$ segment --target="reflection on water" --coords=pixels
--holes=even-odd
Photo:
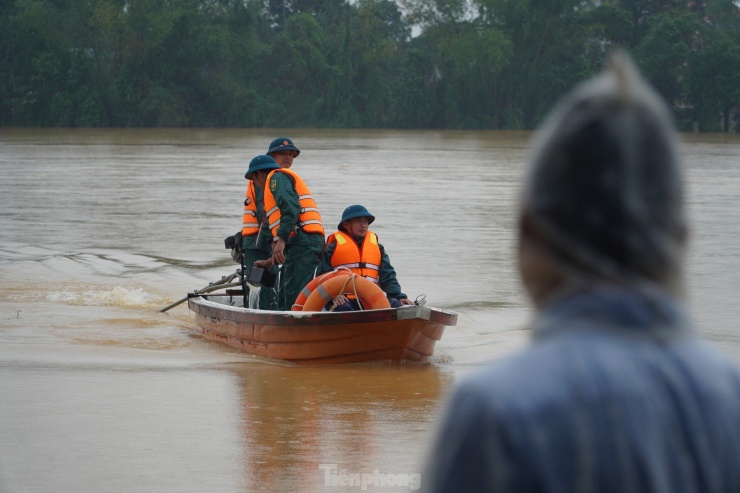
[[[385,474],[420,473],[424,450],[415,444],[428,442],[442,389],[453,377],[430,365],[366,364],[343,367],[305,368],[267,365],[244,367],[234,370],[239,376],[242,407],[241,423],[245,449],[245,473],[251,488],[257,491],[320,491],[324,490],[326,468],[336,466],[337,472],[344,470],[354,474],[372,473],[375,469]]]
[[[417,474],[439,411],[455,379],[526,344],[531,311],[518,280],[514,251],[517,197],[531,135],[520,132],[395,131],[234,129],[230,130],[126,130],[0,129],[0,415],[0,492],[51,491],[196,491],[363,491],[358,487],[325,485],[326,473]],[[184,303],[163,314],[157,310],[236,270],[222,239],[240,230],[246,166],[276,135],[289,135],[303,151],[293,166],[311,187],[329,229],[333,229],[347,204],[363,203],[377,218],[372,227],[388,251],[402,287],[412,299],[424,293],[428,305],[458,311],[458,326],[446,330],[430,365],[379,364],[308,368],[269,363],[194,335],[193,317]],[[740,360],[740,306],[735,299],[740,285],[740,193],[740,136],[688,135],[684,146],[693,232],[688,271],[689,300],[700,332]]]
[[[304,368],[260,363],[196,366],[181,359],[160,362],[151,367],[151,358],[134,355],[95,359],[80,351],[77,358],[33,363],[28,361],[0,364],[4,379],[0,380],[0,412],[4,417],[0,422],[0,491],[326,491],[324,466],[351,473],[418,474],[432,430],[441,391],[453,376],[431,365],[366,364],[343,367]]]

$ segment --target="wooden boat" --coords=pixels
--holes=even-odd
[[[228,292],[217,294],[192,293],[188,299],[189,309],[195,313],[199,332],[205,337],[256,355],[283,360],[305,365],[318,365],[352,363],[381,360],[428,362],[433,353],[436,342],[441,339],[446,326],[455,326],[457,319],[456,313],[422,305],[406,306],[399,308],[345,312],[267,311],[241,307],[241,291]]]

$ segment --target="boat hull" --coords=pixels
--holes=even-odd
[[[226,344],[252,354],[307,365],[340,364],[382,360],[428,362],[433,353],[436,342],[441,339],[446,326],[455,326],[458,314],[424,306],[408,306],[403,308],[334,313],[326,312],[262,311],[224,304],[231,298],[220,296],[193,296],[188,301],[189,308],[195,313],[199,332],[206,338]]]

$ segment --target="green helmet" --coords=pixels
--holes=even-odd
[[[245,175],[245,179],[252,179],[253,174],[257,171],[264,170],[279,169],[281,168],[277,163],[271,156],[265,155],[258,155],[251,160],[249,165],[248,170]]]
[[[357,204],[349,206],[345,209],[343,213],[339,224],[336,228],[342,230],[342,223],[346,221],[354,218],[363,217],[367,217],[369,221],[369,224],[375,220],[375,216],[370,213],[364,206]]]
[[[294,151],[296,156],[300,155],[300,150],[296,147],[290,139],[286,137],[280,137],[273,140],[270,144],[267,154],[270,154],[277,151],[290,150]]]

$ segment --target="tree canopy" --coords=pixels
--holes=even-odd
[[[122,127],[279,127],[503,129],[531,129],[537,126],[558,98],[569,88],[602,69],[610,49],[620,46],[630,52],[648,79],[672,106],[681,130],[737,132],[740,101],[740,6],[733,0],[680,1],[674,0],[341,0],[0,0],[0,126]]]

